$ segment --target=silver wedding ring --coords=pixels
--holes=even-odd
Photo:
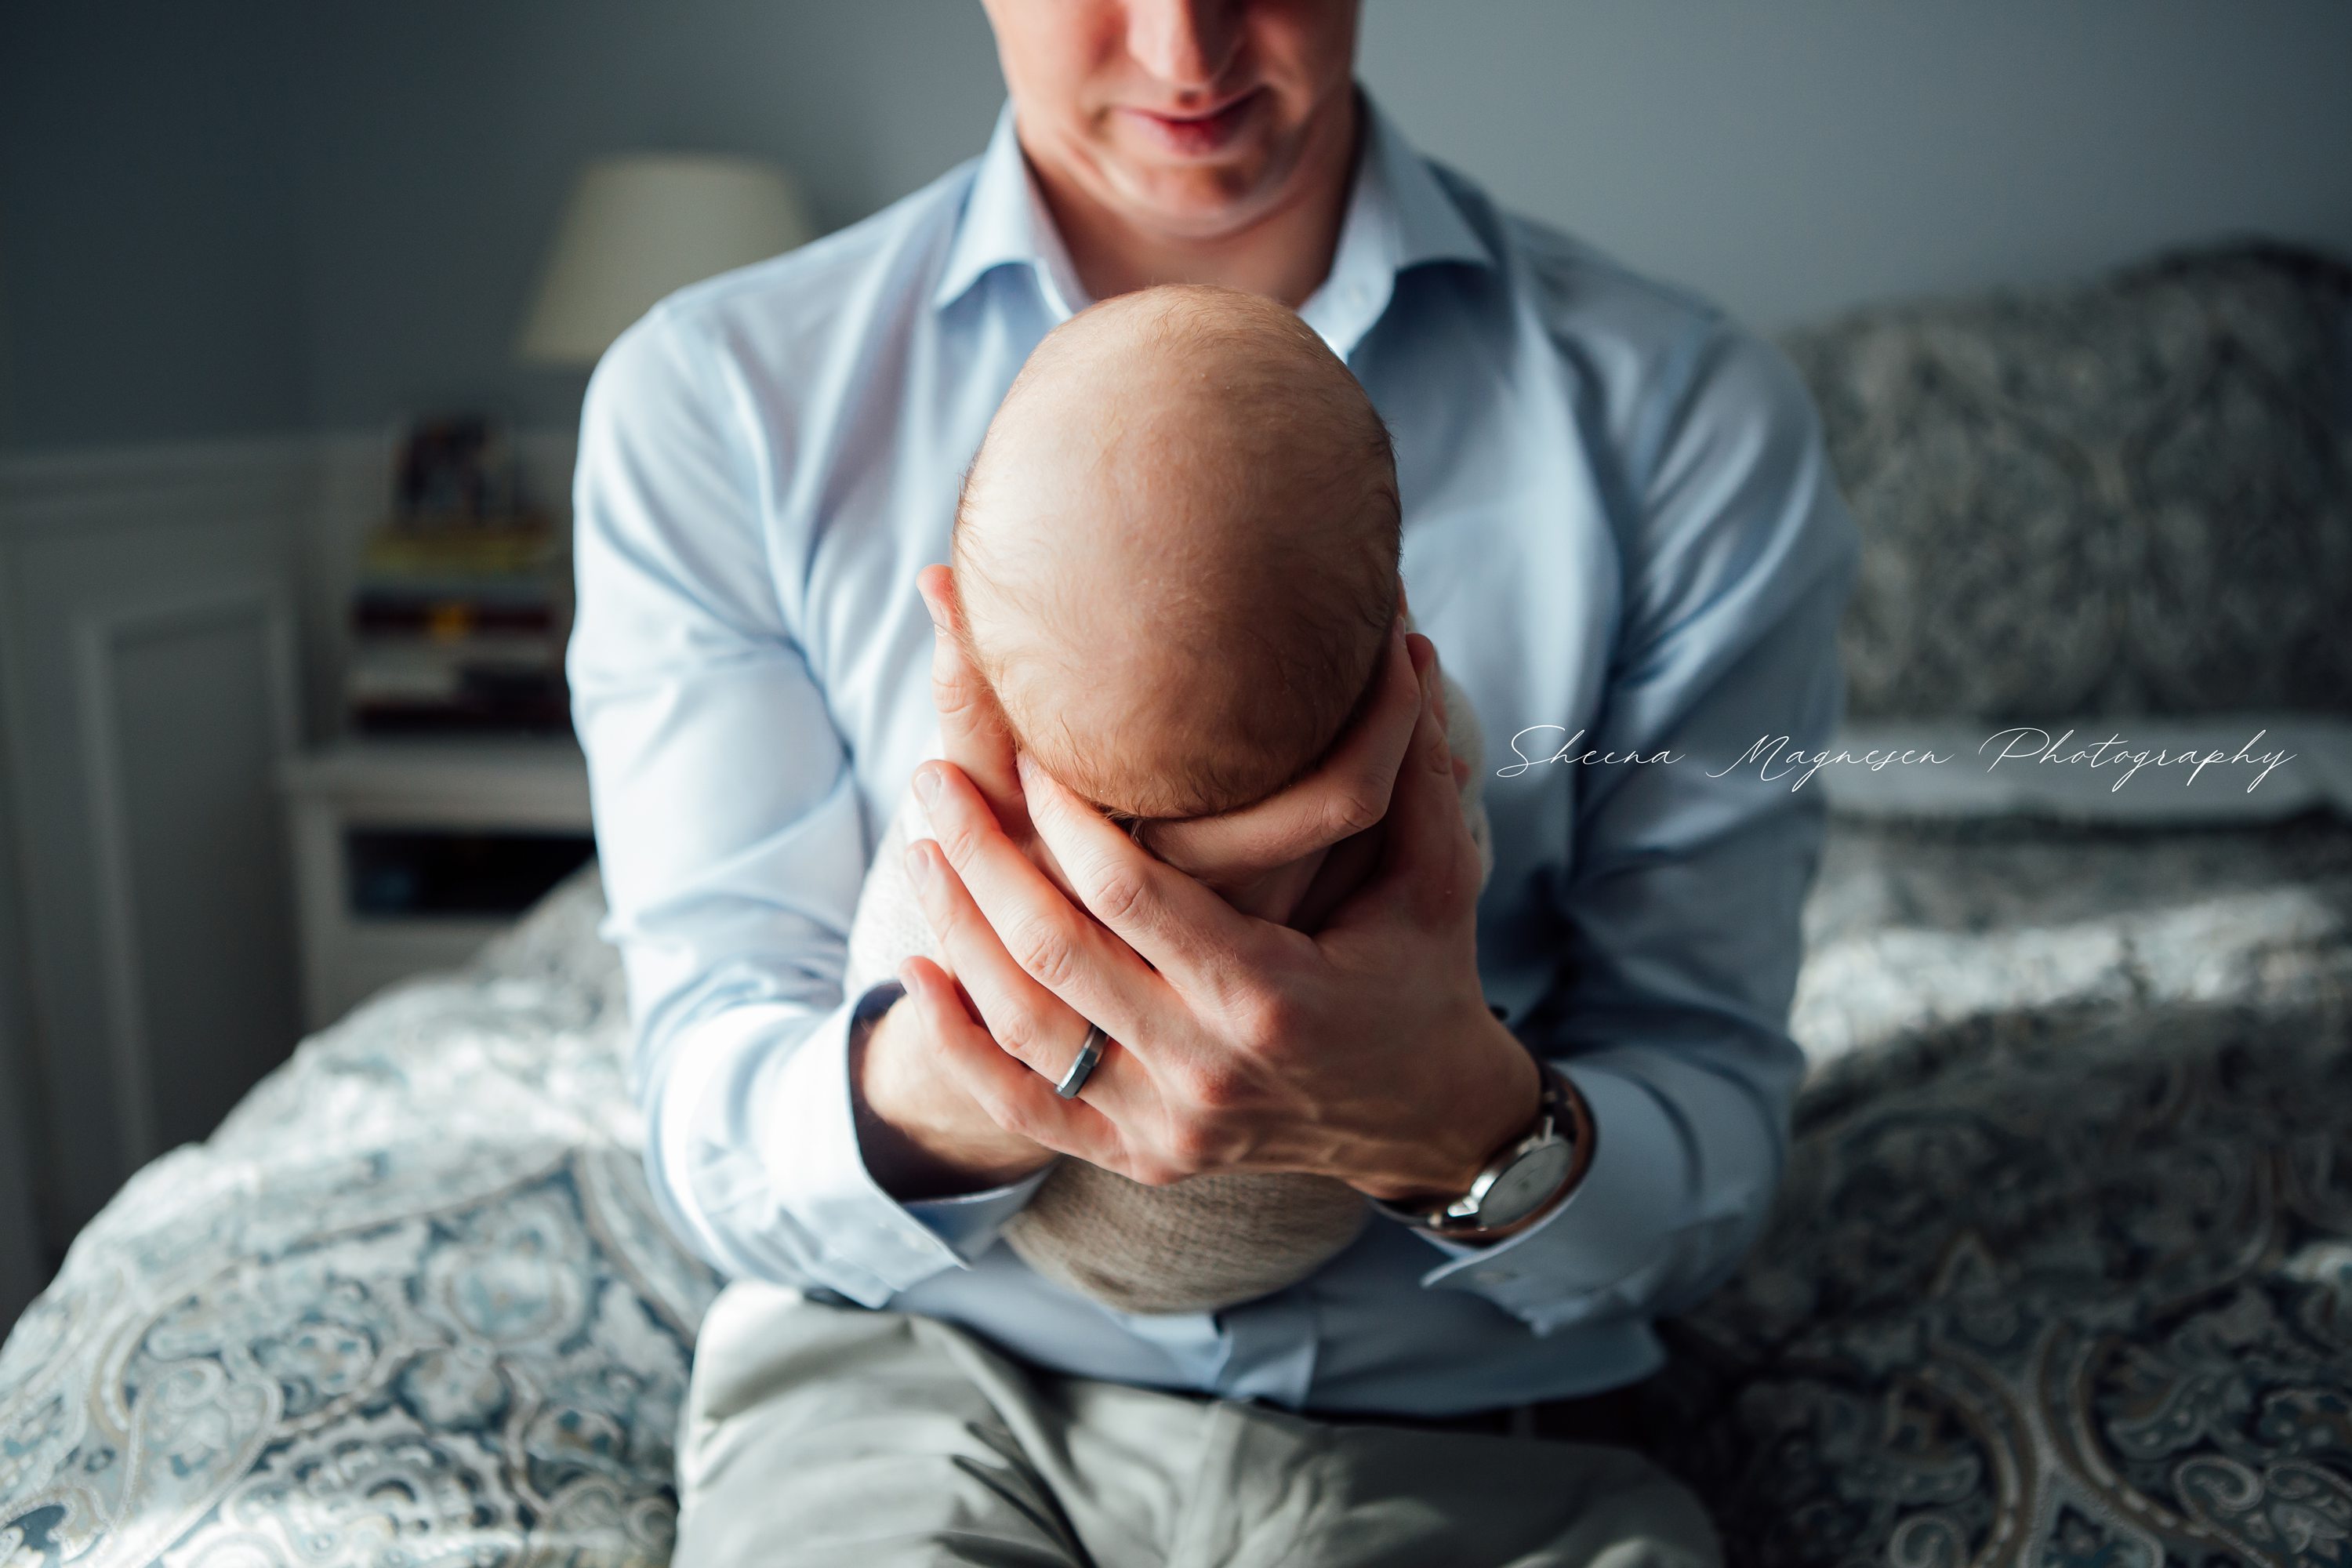
[[[1090,1024],[1088,1032],[1074,1062],[1055,1087],[1056,1094],[1066,1100],[1078,1095],[1100,1058],[1109,1037],[1100,1026]]]

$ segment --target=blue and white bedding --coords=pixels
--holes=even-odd
[[[1817,1062],[1778,1220],[1745,1274],[1674,1329],[1677,1362],[1648,1392],[1660,1456],[1703,1487],[1739,1563],[2352,1563],[2352,825],[2316,816],[2266,826],[2159,832],[2003,820],[1934,825],[1840,820],[1811,904],[1795,1026]],[[662,1563],[672,1533],[671,1446],[695,1326],[717,1282],[668,1240],[648,1202],[625,1079],[623,1001],[592,875],[566,886],[468,970],[398,987],[310,1042],[205,1143],[144,1170],[78,1241],[59,1279],[0,1350],[0,1564]]]
[[[671,1442],[695,1327],[717,1284],[671,1242],[650,1207],[625,1072],[625,1009],[615,959],[593,931],[602,905],[593,876],[567,885],[468,970],[397,987],[311,1040],[247,1100],[205,1146],[180,1149],[141,1172],[78,1239],[59,1277],[0,1351],[0,1564],[196,1564],[665,1563],[672,1531]]]
[[[1646,1399],[1654,1449],[1711,1499],[1735,1562],[1748,1564],[2041,1565],[2352,1564],[2352,826],[2309,816],[2267,828],[2163,832],[1994,821],[1934,826],[1843,824],[1808,915],[1811,945],[1793,1025],[1815,1062],[1774,1225],[1739,1279],[1672,1328],[1676,1359]]]

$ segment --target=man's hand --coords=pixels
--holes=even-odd
[[[924,986],[944,984],[953,1006],[952,987],[933,967],[929,977],[900,976],[910,992],[877,1020],[851,1063],[857,1134],[862,1153],[877,1184],[901,1202],[971,1193],[1017,1181],[1051,1162],[1055,1152],[1032,1140],[1005,1131],[986,1112],[940,1051],[929,1019],[944,1004],[924,993]]]
[[[1535,1116],[1540,1091],[1535,1062],[1486,1008],[1475,966],[1476,854],[1461,815],[1455,770],[1437,710],[1434,647],[1398,626],[1366,733],[1409,735],[1391,788],[1333,805],[1308,795],[1265,803],[1255,865],[1297,846],[1307,853],[1382,822],[1379,869],[1313,936],[1241,912],[1206,885],[1152,855],[1051,778],[1016,758],[1021,824],[1049,851],[1061,876],[1049,878],[1001,826],[991,802],[958,765],[926,763],[915,778],[939,838],[909,848],[909,871],[976,1021],[938,968],[919,960],[927,1026],[960,1079],[1005,1131],[1151,1184],[1215,1170],[1299,1171],[1334,1175],[1379,1198],[1460,1193],[1492,1152]],[[1077,1100],[1060,1100],[1051,1086],[1074,1058],[1092,1018],[1115,1040]]]
[[[850,1065],[859,1145],[877,1184],[901,1201],[964,1194],[1018,1180],[1055,1158],[1055,1151],[1001,1127],[973,1093],[974,1061],[940,1045],[942,1029],[970,1026],[970,1009],[950,974],[927,961],[916,961],[899,971],[908,995],[877,1020]],[[1319,855],[1307,853],[1318,833],[1336,837],[1378,821],[1409,730],[1391,724],[1393,736],[1359,731],[1309,781],[1213,828],[1184,824],[1169,842],[1203,879],[1217,879],[1237,903],[1268,919],[1284,920],[1315,879]],[[970,781],[1010,841],[1060,889],[1069,890],[1051,850],[1033,829],[1024,800],[1012,735],[986,682],[966,659],[958,635],[960,609],[949,568],[934,564],[917,578],[936,633],[931,681],[943,754]],[[1293,865],[1266,877],[1260,868],[1298,856]]]

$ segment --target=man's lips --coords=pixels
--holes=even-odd
[[[1254,88],[1213,110],[1200,113],[1175,114],[1136,109],[1124,109],[1120,112],[1165,150],[1184,157],[1210,156],[1230,146],[1257,106],[1260,91]]]

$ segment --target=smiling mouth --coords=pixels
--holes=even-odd
[[[1183,156],[1196,157],[1213,154],[1231,145],[1257,106],[1261,91],[1254,88],[1224,104],[1202,113],[1176,115],[1133,109],[1122,110],[1164,148]]]

